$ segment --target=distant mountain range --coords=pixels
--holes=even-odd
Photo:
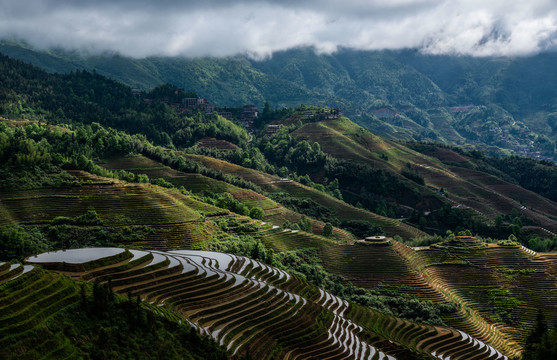
[[[83,69],[92,70],[136,88],[147,90],[163,83],[169,83],[195,92],[222,107],[239,106],[247,103],[262,106],[267,101],[273,107],[296,106],[300,104],[314,104],[331,106],[340,108],[355,121],[376,133],[394,139],[430,140],[460,144],[473,144],[490,153],[511,152],[531,157],[554,160],[556,156],[557,120],[557,53],[547,53],[525,58],[482,58],[424,55],[415,50],[391,51],[357,51],[345,49],[330,55],[316,53],[312,48],[300,48],[276,53],[270,58],[258,61],[242,55],[223,58],[179,58],[155,57],[136,59],[110,54],[88,56],[75,52],[60,50],[38,51],[21,43],[4,41],[0,43],[0,53],[29,62],[51,72],[68,72]]]

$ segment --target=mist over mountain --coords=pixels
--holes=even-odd
[[[331,54],[343,47],[360,50],[371,50],[417,48],[428,54],[456,54],[478,56],[515,56],[529,55],[555,48],[557,36],[557,12],[551,0],[534,0],[526,2],[453,0],[345,1],[291,1],[257,0],[196,2],[169,0],[155,2],[129,0],[84,2],[32,0],[23,4],[16,1],[3,1],[0,8],[5,20],[0,25],[0,37],[15,37],[24,39],[40,49],[57,47],[97,54],[108,51],[138,58],[153,56],[222,57],[241,53],[256,58],[266,58],[278,51],[307,46],[314,47],[321,53]]]

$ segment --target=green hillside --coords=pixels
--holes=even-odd
[[[320,206],[333,211],[334,215],[341,220],[345,220],[357,218],[361,220],[366,220],[381,227],[386,232],[393,235],[399,235],[406,238],[423,235],[422,232],[397,220],[388,218],[350,205],[334,197],[313,188],[301,184],[295,181],[271,175],[213,158],[197,155],[192,155],[184,154],[188,159],[202,163],[207,168],[218,169],[225,173],[230,174],[251,182],[259,186],[268,193],[273,194],[287,193],[291,198],[310,201]]]
[[[22,62],[0,57],[0,310],[0,356],[39,358],[138,358],[143,351],[146,358],[216,358],[445,359],[505,359],[520,355],[536,326],[537,310],[542,308],[549,322],[557,320],[554,291],[557,207],[554,194],[555,168],[550,162],[514,157],[500,159],[436,143],[394,141],[370,132],[333,108],[313,104],[275,111],[266,105],[250,134],[236,120],[181,106],[181,98],[197,95],[166,83],[137,98],[128,87],[95,73],[50,74]],[[277,56],[277,67],[260,61],[261,72],[276,72],[289,64],[292,80],[333,97],[336,90],[330,79],[341,82],[355,77],[354,70],[343,72],[338,67],[356,68],[357,56],[320,56],[301,50],[306,62]],[[396,76],[429,89],[429,93],[407,98],[421,104],[434,104],[442,90],[407,66]],[[333,78],[316,70],[299,79],[294,65],[306,74],[316,60],[329,72],[339,71]],[[409,83],[383,83],[375,76],[370,89],[390,88],[401,92]],[[398,60],[376,67],[372,74],[397,67]],[[205,69],[211,61],[202,58],[196,65]],[[213,71],[225,72],[226,58]],[[127,341],[117,334],[134,333]],[[413,120],[402,118],[410,130]],[[251,60],[236,58],[250,67]],[[150,341],[158,345],[145,350]]]
[[[384,139],[363,129],[345,117],[339,119],[308,122],[291,133],[296,139],[319,143],[323,151],[330,156],[346,161],[364,164],[370,168],[383,170],[397,179],[401,179],[422,193],[418,201],[427,204],[423,210],[436,210],[442,207],[442,203],[473,209],[479,215],[492,220],[501,215],[506,215],[516,211],[532,220],[536,225],[554,232],[557,228],[555,221],[557,214],[557,206],[555,202],[531,191],[526,190],[518,185],[519,179],[515,180],[511,177],[537,169],[548,173],[540,176],[553,182],[553,168],[542,169],[542,165],[531,162],[531,168],[527,168],[525,163],[520,170],[515,168],[506,175],[494,166],[502,167],[505,161],[494,159],[483,160],[460,154],[454,150],[433,145],[413,143],[404,144]],[[341,190],[346,193],[361,193],[358,187],[353,187],[354,182],[347,178],[343,183],[343,177],[337,176]],[[399,195],[396,202],[418,208],[417,203],[410,203]],[[424,184],[416,183],[413,177],[405,178],[405,172],[415,173],[418,180],[423,179]],[[531,188],[535,190],[551,192],[548,188],[532,184]]]
[[[252,190],[247,190],[236,186],[221,180],[217,180],[200,174],[180,172],[151,159],[141,155],[130,156],[115,158],[101,165],[109,170],[125,170],[137,174],[144,174],[151,178],[161,178],[171,183],[177,187],[183,187],[185,189],[201,196],[209,194],[222,194],[227,193],[231,194],[233,198],[250,208],[258,207],[264,211],[261,220],[274,225],[281,226],[287,222],[298,223],[303,215],[284,207],[280,204],[267,197]],[[354,236],[340,228],[334,228],[332,235],[335,239],[342,240],[351,240]],[[312,231],[316,233],[321,234],[325,225],[322,221],[318,221],[310,218],[312,225]]]
[[[487,151],[498,152],[497,148],[511,150],[518,154],[555,158],[556,126],[554,108],[557,92],[554,85],[557,74],[554,67],[555,53],[546,53],[524,58],[481,58],[425,55],[413,50],[401,51],[358,51],[344,49],[330,55],[325,54],[317,55],[313,49],[304,48],[278,52],[268,59],[258,61],[242,56],[222,58],[157,58],[135,59],[114,55],[89,57],[61,51],[37,52],[23,44],[4,41],[0,46],[1,53],[30,62],[52,72],[67,72],[83,69],[93,70],[133,87],[147,90],[168,82],[193,91],[213,101],[219,106],[239,106],[253,102],[261,107],[266,100],[274,107],[293,107],[303,104],[317,104],[341,108],[356,121],[376,133],[394,139],[434,140],[461,144],[472,143]]]

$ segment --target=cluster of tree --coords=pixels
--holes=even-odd
[[[362,239],[368,236],[385,235],[381,227],[377,226],[370,222],[365,220],[352,219],[350,220],[344,220],[340,223],[340,227],[350,232],[359,239]]]
[[[256,145],[261,151],[267,160],[277,168],[286,167],[289,172],[297,172],[300,174],[309,174],[317,171],[323,167],[326,163],[327,156],[321,149],[319,143],[315,142],[312,144],[305,140],[300,141],[296,139],[288,132],[294,129],[288,129],[285,127],[272,137],[263,137],[259,139]]]
[[[247,219],[240,219],[235,216],[225,216],[221,217],[217,217],[210,219],[214,224],[220,227],[220,229],[226,232],[232,232],[236,234],[253,234],[259,231],[260,227],[255,223]],[[229,235],[233,237],[236,235]]]
[[[307,217],[308,216],[302,215],[298,222],[291,222],[288,220],[283,223],[282,227],[283,229],[300,230],[310,233],[314,232],[313,231],[313,224],[311,220]]]
[[[314,219],[330,223],[336,226],[341,225],[335,210],[325,207],[310,199],[303,199],[295,198],[286,193],[270,193],[269,197],[283,206],[294,211],[308,216]]]
[[[420,185],[425,185],[425,181],[424,179],[410,163],[406,163],[404,167],[401,170],[401,174],[407,178],[415,182]]]
[[[449,230],[456,233],[461,231],[468,230],[475,234],[496,239],[506,239],[512,234],[522,241],[526,241],[527,237],[523,230],[523,226],[533,224],[532,220],[521,215],[515,211],[508,215],[499,215],[495,220],[494,224],[490,224],[487,220],[476,213],[465,209],[453,208],[451,204],[444,204],[438,209],[427,215],[422,214],[415,210],[405,221],[427,232],[441,234],[445,233]]]
[[[412,206],[421,200],[422,196],[416,188],[392,174],[380,169],[374,168],[366,164],[356,163],[341,159],[329,158],[325,166],[325,173],[328,179],[337,179],[342,196],[347,201],[353,204],[361,203],[363,207],[373,211],[381,204],[381,200],[393,201]],[[385,215],[391,215],[390,212]]]
[[[189,91],[184,90],[186,89],[178,88],[170,84],[166,83],[158,86],[149,91],[145,98],[152,100],[164,101],[164,102],[172,104],[180,104],[184,98],[198,98],[198,96],[195,92]]]
[[[553,360],[557,359],[557,325],[552,326],[548,326],[542,311],[541,308],[538,312],[535,325],[526,339],[524,349],[521,360]]]
[[[267,100],[264,104],[263,109],[261,113],[255,120],[255,124],[254,124],[256,128],[261,129],[266,125],[275,120],[283,119],[288,117],[292,115],[295,110],[291,108],[271,109],[270,103]]]
[[[265,216],[264,210],[260,207],[255,206],[251,207],[248,206],[244,203],[239,200],[234,199],[234,197],[229,193],[222,193],[218,194],[205,192],[203,199],[205,202],[219,207],[225,209],[227,209],[241,215],[252,217],[250,218],[261,220]]]
[[[557,167],[554,163],[546,161],[540,161],[528,158],[513,156],[502,158],[485,158],[485,162],[514,179],[516,183],[525,188],[535,192],[553,201],[557,201]]]
[[[247,143],[248,135],[242,127],[217,115],[196,111],[179,113],[169,104],[195,94],[186,92],[168,84],[162,85],[152,90],[146,97],[154,101],[145,102],[140,98],[133,95],[130,88],[93,72],[80,71],[64,75],[58,74],[49,74],[28,64],[0,55],[0,114],[9,117],[22,117],[54,123],[81,123],[90,124],[95,122],[132,133],[141,133],[156,144],[183,147],[191,146],[201,138],[216,137],[241,145]]]
[[[526,241],[522,241],[523,245],[537,252],[552,252],[557,250],[557,237],[547,238],[536,236],[532,236],[528,238],[527,237]]]

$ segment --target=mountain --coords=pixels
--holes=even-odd
[[[473,144],[488,152],[497,153],[512,151],[525,156],[555,159],[557,89],[554,84],[557,74],[553,65],[557,55],[551,52],[523,58],[483,58],[425,55],[413,50],[395,51],[357,51],[345,49],[332,54],[316,54],[313,49],[301,48],[276,53],[268,59],[254,60],[241,55],[224,58],[158,58],[132,59],[113,54],[91,56],[57,50],[37,52],[24,44],[4,41],[0,46],[1,53],[30,62],[51,72],[68,72],[83,69],[92,70],[137,88],[150,89],[163,83],[170,83],[193,91],[223,107],[254,103],[261,107],[266,100],[274,107],[291,107],[303,104],[315,104],[338,107],[360,124],[378,134],[394,139],[430,140],[460,144]]]
[[[540,226],[557,233],[557,205],[554,198],[550,199],[523,188],[510,176],[518,174],[534,173],[534,167],[519,169],[504,169],[508,175],[469,155],[459,154],[456,150],[431,145],[416,143],[403,144],[382,138],[366,131],[348,119],[342,117],[337,119],[306,123],[291,133],[295,139],[319,143],[323,151],[330,156],[355,164],[363,164],[369,168],[380,169],[400,179],[410,188],[421,193],[414,203],[408,201],[408,196],[399,196],[397,203],[428,211],[440,210],[443,203],[474,209],[476,213],[492,220],[501,215],[510,214],[513,208],[534,220]],[[380,187],[371,179],[367,180],[369,186],[362,185],[364,180],[355,181],[355,176],[342,178],[339,173],[340,188],[347,199],[364,203],[370,200],[361,195]],[[549,179],[556,169],[552,166],[548,166],[548,174],[541,177]],[[408,171],[416,173],[417,177],[408,179]],[[410,179],[423,181],[422,185]],[[495,165],[500,161],[492,159]],[[392,187],[395,180],[389,180]],[[402,194],[403,190],[399,189],[397,193]],[[385,190],[379,190],[385,195]]]
[[[311,105],[275,110],[265,107],[249,134],[237,121],[183,106],[179,100],[197,95],[167,84],[137,96],[129,87],[94,72],[81,71],[54,75],[12,58],[0,56],[0,306],[0,340],[2,356],[68,358],[78,356],[127,358],[143,351],[146,342],[168,338],[168,345],[149,348],[175,357],[210,358],[279,358],[302,357],[426,359],[504,359],[528,348],[537,325],[537,309],[543,309],[549,322],[557,320],[554,289],[556,240],[552,238],[556,215],[554,187],[556,167],[549,162],[520,158],[499,159],[439,144],[393,141],[370,132],[333,108]],[[126,341],[113,334],[151,323]],[[177,343],[186,336],[193,349],[189,353]],[[535,181],[521,174],[534,171],[545,181]],[[38,262],[34,255],[49,257],[58,249],[61,256]],[[200,339],[193,328],[205,335]]]

